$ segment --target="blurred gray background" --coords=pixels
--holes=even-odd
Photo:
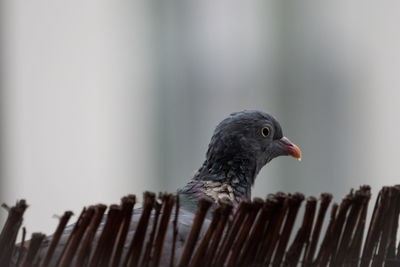
[[[302,148],[303,159],[300,163],[289,157],[275,159],[261,171],[252,195],[261,197],[276,191],[293,192],[297,191],[316,196],[325,191],[333,193],[337,202],[353,187],[370,183],[375,195],[382,185],[395,184],[399,182],[400,120],[400,15],[400,1],[241,1],[224,0],[188,1],[25,1],[5,0],[0,2],[0,112],[0,202],[12,204],[18,199],[26,198],[29,204],[24,223],[30,232],[39,231],[51,233],[58,222],[51,216],[69,209],[77,214],[84,205],[102,202],[108,204],[118,202],[123,194],[134,193],[140,196],[142,191],[174,191],[188,180],[203,161],[209,140],[217,123],[232,112],[247,109],[258,109],[269,112],[279,119],[285,135]],[[0,226],[5,221],[6,211],[0,212]]]

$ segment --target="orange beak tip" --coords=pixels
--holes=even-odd
[[[301,161],[302,157],[302,155],[301,151],[297,145],[293,144],[291,144],[289,149],[290,151],[290,155],[293,157],[298,159],[298,161]]]
[[[287,138],[286,137],[282,137],[279,141],[282,146],[284,147],[286,155],[289,155],[301,161],[302,157],[302,155],[301,151],[298,146],[293,143]]]

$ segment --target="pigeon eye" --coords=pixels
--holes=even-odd
[[[271,131],[269,127],[262,127],[261,130],[261,135],[266,138],[267,137],[270,135]]]

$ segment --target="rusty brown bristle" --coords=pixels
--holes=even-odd
[[[84,208],[70,232],[65,232],[66,225],[73,214],[69,211],[64,213],[54,234],[49,238],[40,233],[33,233],[29,242],[25,241],[26,231],[23,226],[21,243],[16,244],[17,234],[21,230],[23,215],[28,206],[24,200],[20,200],[12,207],[2,204],[9,215],[0,234],[0,266],[200,266],[356,266],[400,266],[400,245],[396,242],[399,228],[400,200],[400,186],[384,186],[379,193],[369,223],[367,219],[367,214],[371,191],[369,186],[362,186],[357,190],[353,190],[338,204],[331,204],[332,195],[323,192],[319,199],[298,193],[292,194],[278,193],[268,195],[266,199],[256,198],[252,201],[242,201],[236,209],[228,198],[220,200],[215,206],[211,200],[206,198],[200,199],[189,230],[184,237],[180,235],[179,222],[183,206],[175,194],[160,193],[157,199],[155,193],[144,192],[142,209],[140,213],[134,213],[136,197],[131,195],[124,197],[119,205],[110,205],[106,214],[107,207],[101,204]],[[138,222],[134,233],[129,234],[133,218]],[[178,249],[178,240],[182,245]]]

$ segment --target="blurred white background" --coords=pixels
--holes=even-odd
[[[84,205],[102,202],[108,204],[118,202],[123,194],[134,193],[140,196],[142,191],[174,191],[186,182],[203,161],[208,142],[217,123],[232,112],[247,109],[259,109],[269,112],[278,118],[285,134],[303,150],[303,161],[299,163],[288,156],[276,159],[263,169],[256,182],[252,196],[264,197],[268,193],[279,191],[304,193],[317,196],[322,192],[332,192],[337,202],[353,187],[370,183],[375,195],[382,185],[395,184],[399,182],[400,120],[400,16],[400,1],[231,1],[72,1],[64,2],[44,0],[28,1],[3,0],[0,4],[0,64],[1,68],[0,129],[0,202],[11,204],[24,197],[30,205],[24,222],[29,232],[38,231],[52,233],[58,221],[51,217],[68,209],[78,214]],[[6,213],[3,209],[0,213],[0,226],[5,221]]]

